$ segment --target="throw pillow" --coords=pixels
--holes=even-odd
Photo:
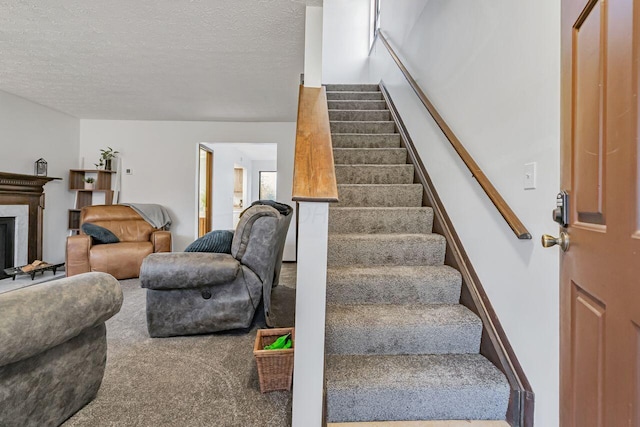
[[[82,231],[93,238],[94,243],[99,244],[104,244],[117,243],[120,241],[114,233],[107,229],[98,225],[90,223],[83,223],[81,227]]]
[[[208,233],[191,243],[185,250],[185,252],[202,252],[225,253],[231,253],[231,246],[234,233],[228,230],[215,230]]]

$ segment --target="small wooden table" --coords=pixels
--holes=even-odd
[[[56,264],[42,264],[36,267],[32,270],[27,272],[22,271],[22,267],[26,266],[17,267],[13,267],[4,269],[5,274],[12,277],[12,281],[16,279],[16,276],[23,275],[30,275],[32,280],[34,280],[36,273],[41,272],[43,275],[45,271],[53,271],[54,276],[56,274],[56,270],[64,265],[64,263],[60,263]]]

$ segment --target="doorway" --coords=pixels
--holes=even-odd
[[[213,154],[211,150],[201,144],[199,147],[199,164],[198,213],[198,238],[212,230],[212,199],[211,201],[213,174]]]
[[[211,171],[211,188],[209,205],[211,222],[210,230],[230,230],[235,228],[242,211],[261,198],[261,187],[260,182],[261,172],[268,172],[272,173],[271,179],[264,178],[266,183],[272,183],[274,186],[268,186],[269,190],[268,198],[276,199],[278,195],[276,184],[277,180],[277,143],[227,143],[221,142],[219,143],[201,143],[202,146],[212,153],[212,166],[205,169]]]
[[[247,174],[246,169],[240,166],[236,166],[234,169],[234,184],[233,207],[233,228],[235,229],[239,221],[240,215],[245,208],[247,207],[246,202],[249,198],[247,192],[246,178]]]

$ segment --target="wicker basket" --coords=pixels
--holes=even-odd
[[[273,329],[258,329],[253,351],[256,361],[259,379],[260,389],[262,393],[279,390],[290,390],[292,385],[295,339],[295,332],[294,328],[277,328]],[[290,333],[292,336],[292,348],[281,350],[264,350],[264,347],[271,344],[279,337]]]

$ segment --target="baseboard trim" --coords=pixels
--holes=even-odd
[[[414,182],[423,184],[423,204],[432,208],[434,212],[433,231],[444,236],[447,241],[445,264],[459,270],[462,276],[462,289],[460,302],[479,316],[483,323],[483,329],[480,353],[497,366],[505,375],[511,387],[511,391],[506,420],[513,427],[533,427],[534,395],[530,384],[511,346],[483,287],[470,261],[424,165],[419,155],[404,123],[383,81],[380,81],[380,88],[401,136],[402,146],[407,149],[409,159],[415,168]]]
[[[327,427],[509,427],[508,423],[504,421],[469,420],[461,420],[457,421],[390,421],[368,422],[329,423]]]

